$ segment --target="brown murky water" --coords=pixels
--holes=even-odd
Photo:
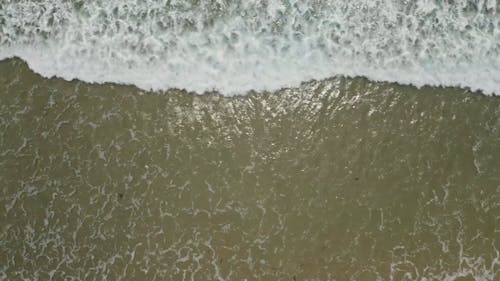
[[[500,280],[500,99],[453,88],[416,88],[366,80],[341,78],[307,83],[299,88],[230,98],[214,94],[200,96],[174,90],[164,93],[145,93],[133,87],[112,85],[97,85],[39,77],[20,60],[3,60],[0,68],[0,280],[420,280]]]

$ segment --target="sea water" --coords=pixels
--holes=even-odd
[[[0,1],[0,122],[0,280],[220,280],[487,281],[500,280],[500,99],[493,94],[499,94],[499,4],[495,1],[54,1],[4,1]]]
[[[500,93],[500,3],[495,0],[414,1],[386,0],[323,1],[271,0],[213,0],[207,1],[179,0],[115,0],[65,1],[60,0],[28,1],[4,0],[0,5],[0,59],[16,56],[28,62],[30,68],[46,77],[57,76],[68,80],[79,79],[89,82],[111,82],[132,84],[144,89],[165,90],[171,88],[179,88],[200,93],[215,90],[231,95],[245,93],[251,90],[275,90],[285,87],[298,86],[301,82],[338,76],[363,76],[378,81],[388,81],[414,85],[459,86],[482,91],[487,94]]]

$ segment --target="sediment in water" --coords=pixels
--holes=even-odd
[[[33,72],[20,60],[0,61],[0,220],[0,279],[147,280],[218,280],[415,280],[498,279],[499,251],[496,226],[500,207],[498,170],[500,161],[500,99],[476,94],[463,89],[402,86],[392,83],[376,83],[363,78],[335,78],[304,83],[300,87],[234,97],[212,93],[200,95],[181,90],[145,92],[136,87],[109,83],[101,85],[55,78],[47,79]]]

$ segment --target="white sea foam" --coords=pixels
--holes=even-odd
[[[426,0],[344,0],[340,1],[298,0],[208,0],[204,1],[168,0],[114,0],[68,1],[57,0],[23,1],[6,0],[0,3],[0,59],[17,56],[27,61],[33,70],[47,77],[55,76],[92,82],[112,82],[134,84],[143,89],[183,88],[199,92],[216,89],[225,94],[245,93],[250,90],[273,90],[283,87],[296,86],[305,80],[320,79],[338,75],[363,76],[376,80],[396,82],[420,86],[427,85],[460,86],[482,91],[487,94],[500,93],[500,3],[495,0],[466,0],[448,1]]]

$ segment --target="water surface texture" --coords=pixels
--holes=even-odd
[[[116,84],[93,85],[78,81],[44,78],[32,72],[23,61],[10,59],[0,63],[0,280],[346,280],[491,281],[500,279],[500,99],[455,88],[417,88],[387,83],[375,83],[363,78],[337,78],[306,83],[299,87],[271,93],[255,93],[238,97],[225,97],[219,94],[198,95],[176,90],[154,93]]]
[[[492,0],[231,0],[0,0],[0,281],[22,280],[109,281],[119,280],[270,281],[500,281],[500,56],[500,1]]]
[[[15,56],[25,59],[33,70],[47,77],[56,76],[70,80],[75,78],[91,82],[112,82],[132,84],[144,89],[160,89],[179,88],[200,92],[217,90],[226,95],[241,94],[251,90],[276,90],[283,87],[298,86],[305,80],[330,78],[338,75],[367,77],[373,80],[422,85],[460,86],[482,91],[486,94],[500,94],[500,1],[492,0],[300,0],[101,0],[75,1],[51,0],[2,0],[0,4],[0,59]]]

